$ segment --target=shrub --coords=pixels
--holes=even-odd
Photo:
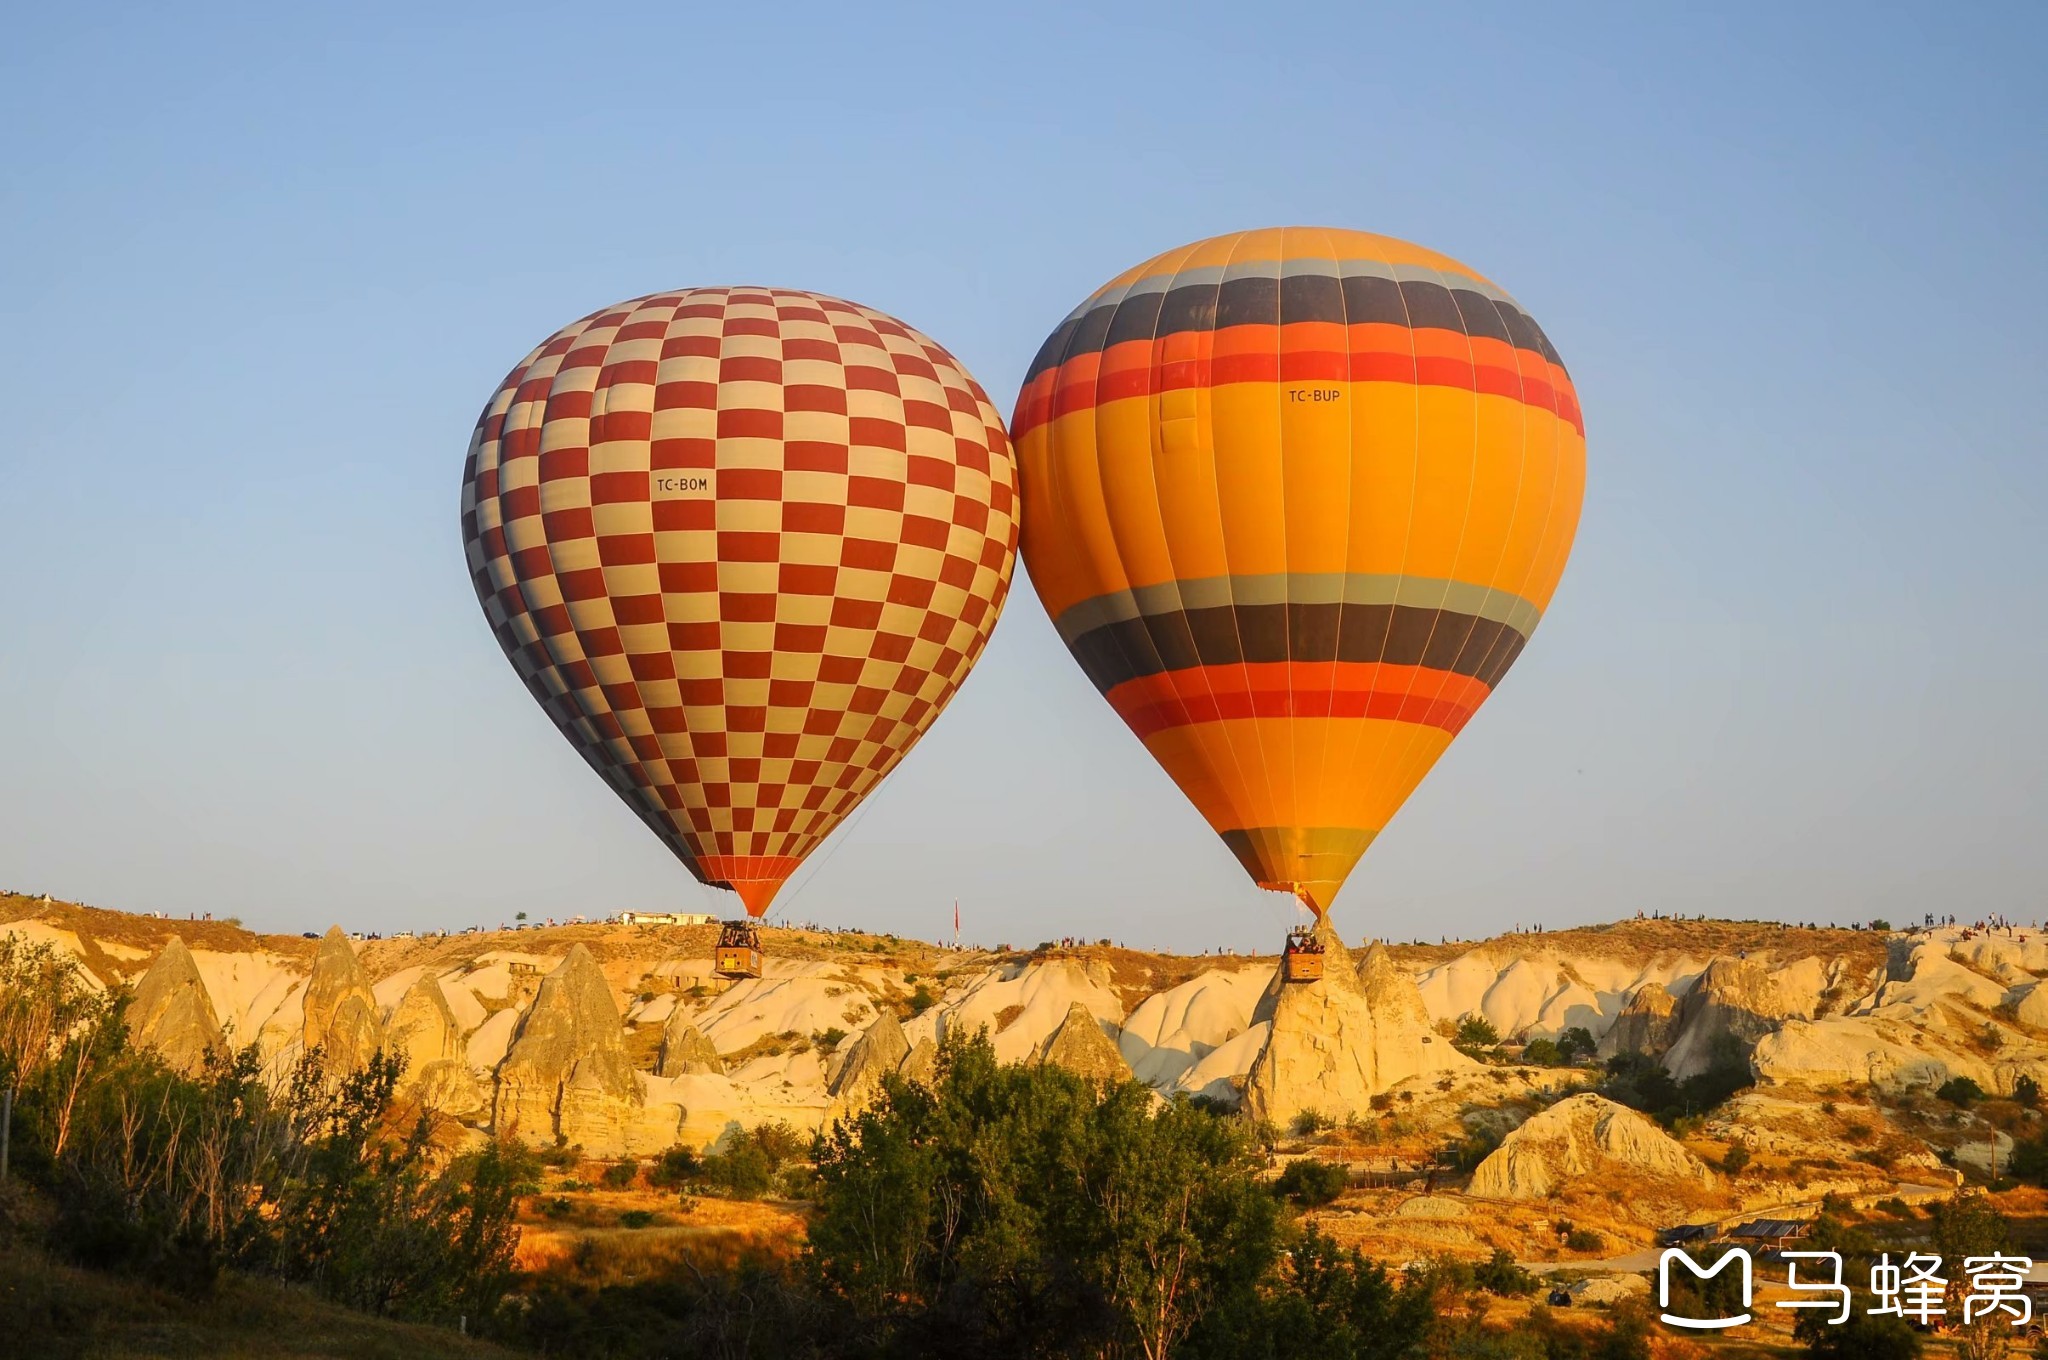
[[[600,1178],[602,1184],[611,1189],[622,1190],[630,1186],[638,1176],[640,1166],[636,1160],[629,1158],[606,1167]]]
[[[1750,1162],[1752,1154],[1747,1145],[1741,1142],[1731,1143],[1721,1161],[1721,1170],[1730,1175],[1739,1175]]]
[[[701,1178],[733,1199],[754,1199],[766,1192],[772,1183],[775,1167],[758,1141],[749,1136],[743,1135],[734,1138],[727,1149],[703,1158]]]
[[[1540,1037],[1530,1041],[1524,1048],[1522,1058],[1524,1063],[1548,1067],[1561,1065],[1565,1060],[1559,1046],[1552,1040]]]
[[[1498,1032],[1490,1022],[1478,1013],[1465,1016],[1459,1023],[1454,1041],[1460,1047],[1488,1048],[1496,1045],[1501,1041]]]
[[[820,1050],[826,1052],[835,1051],[840,1043],[847,1037],[847,1031],[839,1026],[831,1026],[813,1033],[813,1041]]]
[[[810,1141],[785,1122],[772,1121],[759,1126],[751,1132],[752,1139],[761,1149],[773,1169],[779,1169],[788,1163],[801,1159],[809,1151]]]
[[[919,982],[906,1003],[912,1016],[920,1015],[937,1003],[939,998],[933,994],[925,983]]]
[[[651,1186],[662,1189],[675,1189],[699,1175],[702,1169],[700,1159],[694,1150],[678,1144],[662,1153],[648,1170],[648,1181]]]
[[[1593,1252],[1602,1250],[1605,1246],[1604,1238],[1592,1229],[1574,1228],[1567,1234],[1564,1245],[1568,1250],[1576,1252]]]
[[[2030,1075],[2021,1075],[2014,1083],[2011,1099],[2016,1103],[2028,1109],[2038,1108],[2041,1095],[2041,1087]]]
[[[1275,1190],[1302,1207],[1314,1207],[1334,1202],[1348,1185],[1348,1171],[1340,1164],[1313,1158],[1302,1158],[1289,1163],[1274,1183]]]
[[[1985,1098],[1985,1091],[1975,1080],[1966,1076],[1951,1077],[1939,1087],[1935,1093],[1937,1098],[1960,1108],[1966,1108]]]
[[[1511,1252],[1496,1247],[1489,1260],[1473,1268],[1473,1281],[1477,1287],[1493,1294],[1504,1296],[1517,1296],[1533,1293],[1538,1285],[1536,1277],[1516,1264]]]
[[[1308,1137],[1333,1127],[1329,1117],[1314,1109],[1303,1109],[1296,1114],[1289,1123],[1289,1132],[1298,1137]]]
[[[618,1220],[621,1227],[631,1230],[643,1229],[653,1224],[656,1216],[650,1211],[639,1209],[631,1209],[621,1212]]]
[[[1583,1026],[1574,1026],[1566,1029],[1556,1042],[1565,1063],[1573,1063],[1580,1057],[1592,1057],[1597,1050],[1597,1045],[1589,1029]]]
[[[573,1210],[572,1200],[565,1196],[556,1196],[544,1202],[541,1206],[541,1211],[550,1218],[566,1218]]]

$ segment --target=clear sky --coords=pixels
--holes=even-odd
[[[470,425],[504,370],[554,328],[603,304],[670,286],[747,282],[823,290],[892,312],[948,345],[1007,410],[1035,347],[1088,290],[1158,250],[1224,230],[1298,222],[1356,227],[1425,242],[1497,278],[1541,321],[1573,372],[1588,420],[1589,488],[1578,545],[1553,609],[1506,683],[1368,855],[1336,907],[1345,933],[1438,937],[1661,910],[1828,920],[2047,910],[2048,393],[2048,7],[2021,5],[1481,6],[522,6],[31,6],[9,17],[0,87],[0,885],[137,910],[237,914],[259,928],[439,926],[712,902],[553,732],[498,653],[464,575],[455,502]],[[1272,945],[1293,908],[1254,888],[1064,653],[1023,575],[978,671],[921,746],[783,894],[788,915],[939,937],[959,897],[968,938],[1024,944],[1068,932],[1178,948]]]

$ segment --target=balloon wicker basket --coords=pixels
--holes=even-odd
[[[1312,933],[1305,930],[1290,931],[1283,955],[1283,967],[1287,983],[1304,983],[1322,980],[1324,974],[1325,949],[1323,945]]]
[[[749,921],[724,922],[714,952],[714,971],[718,976],[730,979],[759,978],[762,974],[763,957],[757,928]]]

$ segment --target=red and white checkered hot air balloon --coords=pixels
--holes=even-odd
[[[794,869],[875,787],[931,725],[980,655],[1005,601],[1018,537],[1014,458],[1001,419],[976,381],[938,344],[886,315],[836,298],[793,290],[719,287],[660,293],[608,307],[560,330],[513,368],[478,419],[465,470],[461,513],[469,569],[492,630],[527,686],[569,741],[700,881],[737,891],[751,916],[761,916]]]

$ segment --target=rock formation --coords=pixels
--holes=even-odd
[[[2017,1003],[2015,1010],[2015,1019],[2022,1024],[2038,1030],[2048,1030],[2048,988],[2038,982],[2030,987]]]
[[[1712,1186],[1714,1174],[1654,1124],[1636,1112],[1593,1094],[1581,1094],[1561,1101],[1526,1121],[1478,1166],[1468,1192],[1476,1197],[1535,1201],[1588,1176],[1596,1186],[1611,1187],[1617,1174]]]
[[[1674,1036],[1664,1061],[1673,1076],[1680,1079],[1706,1071],[1713,1064],[1722,1035],[1733,1036],[1745,1056],[1762,1037],[1776,1030],[1785,1019],[1811,1017],[1818,997],[1799,998],[1787,995],[1776,974],[1754,959],[1722,957],[1713,960],[1678,1005],[1672,1029]]]
[[[929,1086],[938,1078],[938,1048],[931,1037],[921,1037],[898,1069],[900,1074],[906,1081]]]
[[[182,940],[173,936],[139,981],[127,1014],[131,1037],[139,1045],[154,1049],[170,1067],[190,1075],[199,1071],[210,1054],[225,1047],[223,1031],[192,956]]]
[[[1598,1051],[1603,1058],[1631,1052],[1660,1056],[1669,1045],[1674,1027],[1675,1000],[1666,986],[1654,982],[1644,984],[1633,991],[1610,1027],[1599,1040]]]
[[[475,1114],[486,1104],[484,1093],[467,1066],[464,1041],[445,993],[437,977],[429,970],[416,980],[394,1008],[385,1030],[385,1043],[391,1051],[403,1054],[405,1064],[399,1084],[424,1106],[456,1116]]]
[[[1324,977],[1317,982],[1288,984],[1278,972],[1253,1013],[1254,1024],[1269,1022],[1264,1044],[1246,1077],[1242,1108],[1248,1117],[1284,1125],[1306,1109],[1336,1118],[1365,1111],[1372,1096],[1418,1074],[1473,1066],[1430,1029],[1427,1012],[1413,977],[1393,963],[1382,945],[1371,946],[1358,966],[1334,929],[1324,922],[1316,932],[1325,949]]]
[[[664,1028],[656,1068],[656,1075],[667,1078],[689,1075],[724,1075],[726,1070],[724,1062],[711,1042],[678,1010],[670,1015]]]
[[[382,1047],[382,1028],[371,985],[346,935],[335,925],[321,940],[306,989],[303,1005],[303,1046],[306,1053],[319,1049],[325,1071],[336,1075],[360,1070]]]
[[[826,1124],[850,1118],[865,1108],[879,1092],[884,1075],[897,1071],[911,1054],[911,1047],[896,1017],[885,1010],[869,1026],[847,1052],[828,1084],[829,1103],[825,1117]]]
[[[638,1122],[643,1096],[626,1053],[621,1015],[609,986],[588,950],[579,942],[557,968],[545,976],[499,1071],[493,1126],[499,1133],[514,1133],[530,1141],[548,1142],[558,1135],[595,1153],[622,1145],[622,1126]]]
[[[1117,1043],[1104,1032],[1101,1024],[1087,1006],[1077,1001],[1071,1005],[1066,1018],[1047,1040],[1037,1058],[1041,1064],[1061,1067],[1093,1080],[1105,1082],[1122,1082],[1132,1079],[1132,1071],[1121,1055]]]

